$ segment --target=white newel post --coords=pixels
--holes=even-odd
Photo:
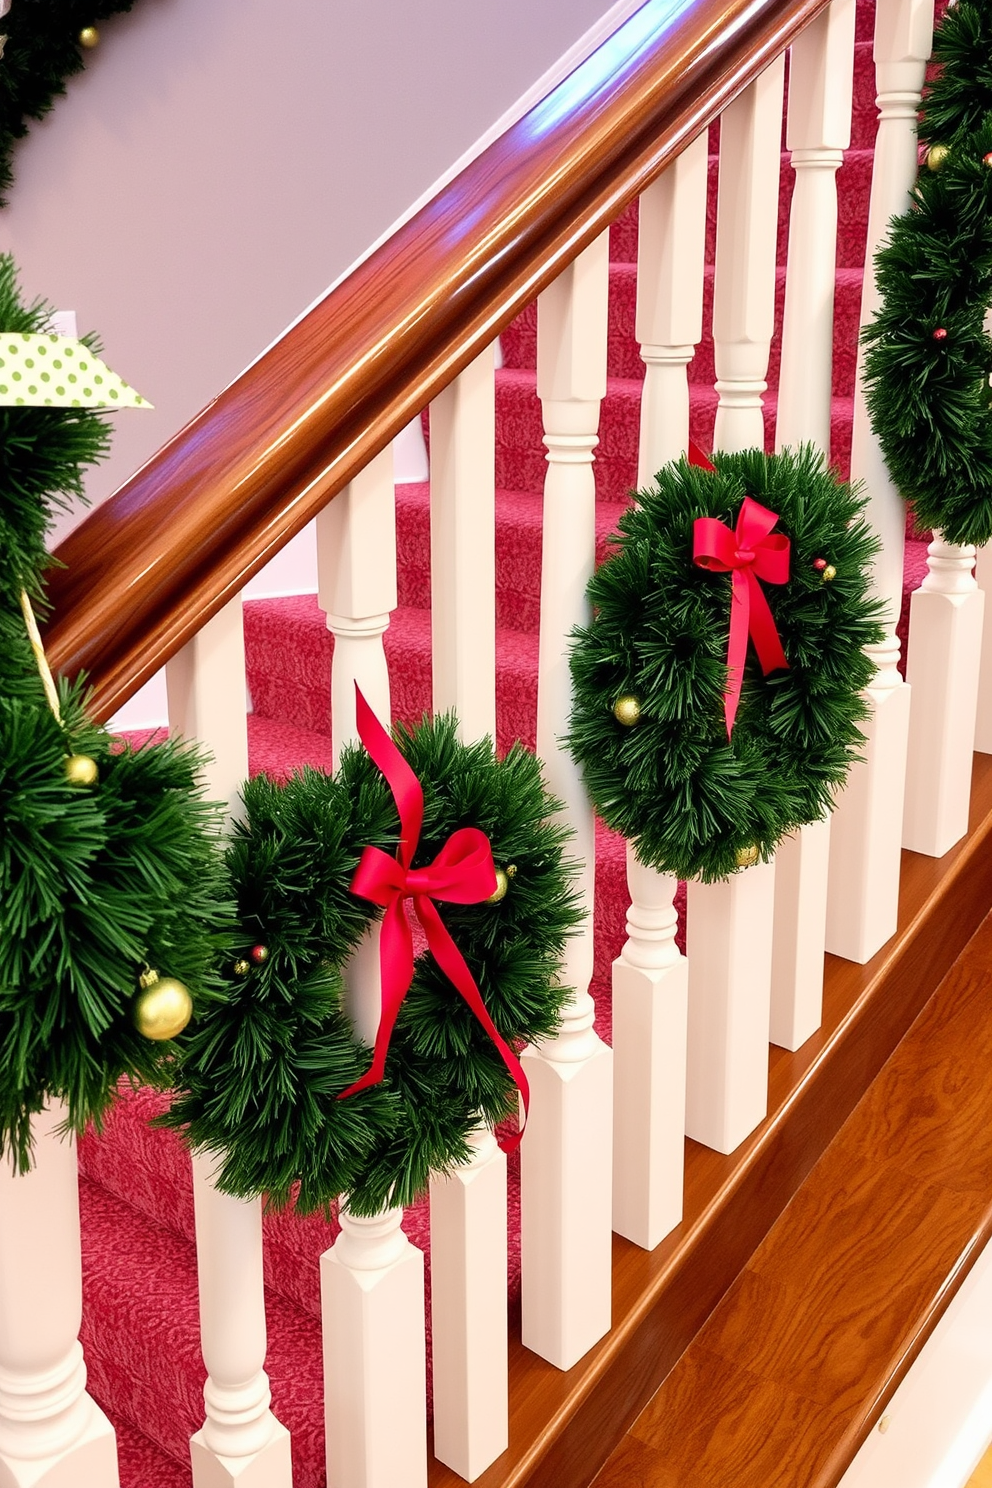
[[[506,1159],[489,1129],[481,1128],[473,1139],[473,1161],[431,1182],[431,1241],[434,1455],[471,1483],[508,1445]],[[456,378],[431,405],[431,554],[433,707],[437,713],[455,709],[464,741],[495,736],[495,417],[494,354],[491,346]]]
[[[766,1115],[775,863],[745,868],[719,884],[689,883],[687,895],[687,943],[689,983],[686,1125],[688,1135],[724,1153],[734,1150]],[[724,112],[721,122],[714,308],[715,361],[719,399],[714,440],[717,449],[735,451],[764,446],[763,394],[774,321],[775,258],[784,62],[781,57]]]
[[[522,1336],[524,1344],[558,1367],[569,1368],[609,1329],[611,1320],[612,1054],[594,1032],[594,1005],[588,990],[593,964],[594,850],[593,814],[578,771],[561,745],[572,703],[567,641],[575,623],[588,621],[586,589],[595,562],[595,485],[592,462],[606,377],[608,241],[604,233],[538,298],[538,388],[542,403],[548,463],[544,503],[537,741],[552,792],[564,803],[565,818],[576,834],[571,849],[583,867],[580,886],[588,919],[581,933],[568,942],[562,980],[573,990],[557,1037],[524,1052],[523,1060],[531,1088],[530,1122],[521,1149]]]
[[[424,1257],[401,1230],[403,1210],[395,1207],[368,1219],[351,1216],[342,1205],[340,1236],[320,1260],[328,1488],[423,1488],[427,1474],[424,1291]],[[389,679],[382,639],[396,604],[395,498],[392,448],[387,446],[317,517],[318,597],[335,641],[331,681],[333,753],[336,765],[343,746],[356,738],[355,681],[383,724],[390,723]],[[363,940],[346,969],[348,1010],[359,1036],[372,1044],[380,1016],[379,938],[377,924]]]
[[[218,1192],[211,1183],[216,1157],[193,1155],[193,1182],[202,1352],[208,1375],[204,1390],[206,1422],[190,1441],[194,1488],[291,1488],[290,1435],[270,1410],[269,1382],[264,1367],[267,1346],[262,1261],[261,1201],[243,1201]],[[239,790],[248,773],[242,606],[240,596],[224,607],[166,666],[170,727],[173,732],[205,743],[213,757],[205,772],[208,796],[225,802],[233,816],[241,809]]]
[[[776,434],[777,451],[811,442],[829,456],[830,442],[837,223],[836,173],[850,144],[856,0],[834,0],[805,30],[791,48],[787,138],[795,180],[791,206]],[[830,818],[803,827],[782,842],[776,854],[776,894],[773,950],[770,1036],[772,1043],[795,1050],[820,1026],[826,927]]]
[[[687,992],[687,963],[675,945],[677,880],[640,864],[628,843],[627,878],[631,901],[627,918],[627,940],[612,969],[614,1083],[613,1228],[643,1248],[652,1249],[681,1219],[683,1198]],[[640,198],[636,332],[646,369],[641,404],[638,485],[646,487],[663,464],[682,455],[689,444],[689,402],[687,368],[702,334],[708,134],[705,130]]]
[[[937,532],[928,549],[928,574],[911,597],[907,679],[912,691],[907,766],[903,846],[939,858],[967,832],[985,601],[974,575],[975,547],[945,543]]]
[[[986,605],[983,618],[983,634],[980,665],[975,740],[975,750],[984,753],[992,753],[992,605]],[[987,544],[977,550],[976,559],[976,579],[981,590],[986,594],[992,589],[992,544]]]
[[[118,1488],[117,1448],[113,1427],[86,1391],[86,1368],[78,1336],[82,1317],[82,1279],[76,1141],[55,1131],[66,1113],[55,1103],[32,1119],[35,1164],[27,1175],[16,1175],[8,1158],[0,1164],[0,1488]]]
[[[851,477],[864,482],[869,494],[869,518],[883,544],[875,569],[875,590],[888,606],[887,635],[880,645],[869,649],[878,669],[865,697],[871,714],[863,729],[866,736],[865,759],[853,767],[836,806],[832,829],[827,931],[827,950],[858,962],[867,961],[896,931],[910,705],[910,694],[897,669],[900,647],[895,631],[901,602],[905,540],[905,507],[891,481],[869,423],[862,390],[859,364],[854,413]],[[872,265],[892,217],[904,211],[917,173],[916,121],[927,58],[931,49],[933,10],[931,0],[877,0],[874,49],[878,93],[879,119],[873,167],[861,316],[862,325],[872,320],[878,301]]]

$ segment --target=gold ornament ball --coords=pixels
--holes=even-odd
[[[132,1006],[132,1019],[139,1033],[150,1040],[163,1041],[175,1038],[189,1023],[193,1010],[192,998],[187,987],[174,977],[161,977],[156,971],[147,971],[140,978],[141,989]]]
[[[635,695],[625,694],[618,697],[613,707],[613,713],[618,722],[627,727],[634,726],[641,718],[641,705],[639,700]]]
[[[496,882],[496,888],[491,896],[485,902],[495,904],[500,902],[507,894],[510,882],[516,874],[516,866],[511,864],[505,869],[495,868]]]
[[[939,170],[946,161],[950,153],[949,147],[944,144],[934,144],[927,150],[926,163],[931,172]]]
[[[240,958],[234,962],[233,970],[236,977],[243,978],[248,975],[250,968],[250,964],[246,959]]]
[[[91,787],[95,785],[99,778],[98,766],[92,758],[83,754],[72,754],[66,759],[65,766],[66,779],[71,785],[83,787]]]
[[[823,582],[830,582],[836,577],[837,571],[836,567],[829,563],[824,569],[822,575]]]
[[[79,44],[86,49],[93,49],[98,45],[100,40],[99,33],[96,27],[91,25],[84,28],[80,31],[78,38]]]
[[[757,844],[750,844],[739,849],[736,854],[736,864],[738,868],[747,868],[755,865],[759,860],[760,854]]]

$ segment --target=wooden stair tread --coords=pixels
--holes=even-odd
[[[903,852],[898,933],[864,966],[827,956],[822,1029],[796,1053],[771,1048],[768,1119],[728,1158],[687,1140],[684,1221],[651,1253],[616,1236],[613,1242],[613,1329],[569,1372],[559,1371],[521,1346],[518,1323],[510,1329],[510,1447],[476,1482],[476,1488],[587,1488],[732,1286],[982,922],[988,910],[992,868],[992,756],[975,755],[969,835],[940,860]],[[463,1481],[437,1460],[430,1460],[429,1488],[456,1488]],[[641,1480],[633,1474],[608,1486],[632,1488]]]
[[[596,1488],[711,1488],[715,1484],[744,1488],[831,1488],[839,1481],[992,1231],[992,922],[988,916],[775,1225],[596,1480]]]

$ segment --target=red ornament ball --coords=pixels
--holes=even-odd
[[[932,333],[932,337],[935,341],[942,342],[946,340],[948,336],[948,333],[946,329],[942,327],[936,327]]]
[[[814,560],[813,561],[812,567],[819,572],[821,572],[825,570],[827,566],[827,560],[821,557]]]
[[[986,167],[992,168],[992,152],[987,152],[983,157],[983,162]]]
[[[250,952],[251,959],[254,964],[259,965],[263,963],[268,959],[269,953],[268,948],[262,944],[258,944],[253,947]]]

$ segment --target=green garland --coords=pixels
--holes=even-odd
[[[710,881],[725,877],[757,854],[767,860],[784,834],[825,814],[859,747],[864,706],[859,696],[875,670],[862,648],[881,639],[878,605],[868,597],[867,567],[878,546],[861,516],[863,503],[847,484],[838,484],[818,453],[808,448],[772,457],[757,451],[713,456],[714,474],[683,461],[666,466],[620,521],[615,550],[589,584],[594,621],[575,633],[571,661],[575,697],[568,742],[596,808],[610,826],[635,842],[639,859],[663,872]],[[792,540],[789,583],[763,587],[791,667],[763,677],[750,646],[737,719],[729,743],[724,715],[731,586],[730,574],[708,572],[693,563],[693,522],[700,516],[716,517],[733,528],[745,494],[781,516],[776,528]],[[619,722],[613,707],[626,696],[638,700],[641,718],[632,725]]]
[[[82,467],[104,453],[108,434],[102,417],[90,409],[1,408],[0,413],[0,1154],[11,1151],[21,1171],[30,1163],[30,1119],[52,1096],[67,1103],[67,1122],[76,1132],[101,1119],[122,1076],[159,1085],[167,1080],[172,1045],[143,1038],[132,1021],[139,976],[147,967],[182,981],[196,999],[209,989],[224,926],[230,924],[216,839],[217,815],[199,797],[196,754],[172,744],[118,752],[109,735],[86,720],[82,684],[62,685],[59,719],[49,706],[20,610],[22,588],[43,607],[44,533],[51,510],[81,491]],[[11,259],[0,259],[0,327],[8,331],[41,331],[51,312],[43,303],[22,304]],[[73,783],[66,770],[71,755],[87,756],[99,776],[97,785]]]
[[[84,68],[80,33],[102,19],[131,9],[135,0],[14,0],[10,11],[0,22],[0,34],[4,39],[0,63],[0,205],[4,205],[12,180],[11,155],[15,142],[27,133],[27,119],[41,120],[51,107],[56,97],[65,94],[65,80]]]
[[[950,542],[983,544],[992,538],[992,342],[983,325],[992,294],[992,8],[975,0],[961,0],[945,14],[935,34],[934,56],[942,70],[926,94],[921,134],[930,148],[907,211],[891,223],[887,243],[876,256],[876,281],[882,301],[874,322],[865,329],[865,381],[869,414],[893,479],[923,527],[937,529]]]
[[[223,995],[209,1005],[185,1045],[177,1077],[178,1095],[163,1123],[182,1130],[189,1145],[220,1154],[219,1187],[244,1199],[264,1193],[276,1207],[295,1199],[302,1212],[326,1206],[344,1192],[353,1213],[374,1214],[390,1204],[407,1204],[423,1191],[431,1176],[469,1158],[467,1139],[481,1117],[493,1125],[516,1111],[516,1090],[494,1046],[428,953],[421,954],[394,1032],[383,1082],[339,1101],[337,1096],[369,1068],[372,1051],[356,1038],[343,1012],[342,966],[377,911],[348,890],[365,844],[396,852],[398,819],[387,785],[363,748],[348,749],[334,778],[307,770],[280,787],[259,776],[244,788],[246,815],[227,856],[239,908],[240,938]],[[534,757],[518,746],[497,761],[490,741],[462,745],[453,718],[442,717],[393,734],[424,789],[424,822],[414,868],[430,862],[457,827],[475,825],[489,836],[496,866],[516,868],[502,900],[467,906],[438,903],[438,910],[467,963],[499,1032],[511,1043],[542,1038],[555,1031],[566,992],[558,982],[562,948],[580,919],[561,827]]]

